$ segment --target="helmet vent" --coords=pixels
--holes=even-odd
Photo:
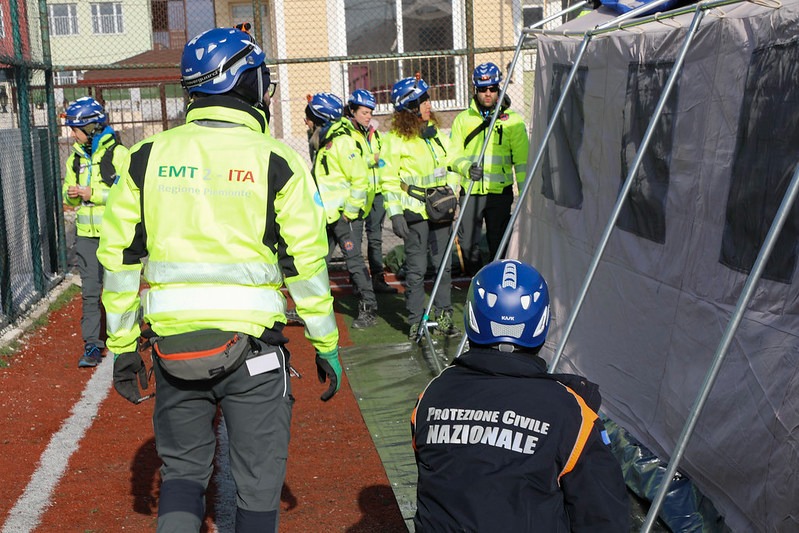
[[[492,321],[490,323],[492,336],[497,337],[507,337],[519,339],[522,335],[525,325],[523,324],[504,324]]]
[[[473,307],[470,301],[468,304],[469,328],[477,334],[480,334],[480,329],[477,320],[475,316]]]
[[[505,263],[501,287],[515,289],[517,286],[517,277],[516,264],[512,262]]]
[[[533,334],[534,338],[542,334],[548,323],[549,319],[549,306],[547,305],[544,309],[538,324]]]
[[[479,287],[478,290],[479,295],[481,299],[485,299],[485,295],[486,291],[481,287]]]
[[[525,310],[529,309],[531,302],[531,296],[529,295],[522,295],[520,300],[521,302],[522,308]]]
[[[533,295],[533,301],[536,302],[537,302],[541,295],[541,292],[539,291],[535,291]]]
[[[497,301],[497,295],[494,293],[488,293],[487,302],[489,307],[493,308],[495,305]]]

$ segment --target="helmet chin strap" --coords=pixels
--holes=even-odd
[[[256,107],[263,109],[264,107],[263,97],[264,93],[264,88],[262,68],[259,66],[257,70],[258,100],[256,104]]]

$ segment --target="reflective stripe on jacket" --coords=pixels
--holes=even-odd
[[[503,108],[495,123],[491,140],[487,147],[483,164],[484,178],[473,185],[472,194],[478,195],[502,193],[506,187],[513,184],[515,169],[516,181],[520,184],[525,180],[529,145],[529,141],[525,125],[521,116],[512,110]],[[451,141],[450,168],[462,175],[461,182],[463,187],[469,187],[469,167],[478,160],[487,133],[485,129],[473,137],[464,148],[464,142],[468,136],[486,120],[490,120],[490,114],[485,119],[480,112],[476,102],[473,97],[470,107],[457,115],[453,122],[451,132]]]
[[[386,211],[389,217],[409,211],[424,219],[428,218],[423,202],[412,197],[402,188],[402,183],[425,188],[441,185],[449,185],[456,192],[459,180],[457,174],[447,171],[447,161],[449,146],[449,139],[437,130],[434,137],[427,139],[417,136],[410,138],[401,137],[393,131],[388,133],[383,140],[383,158],[386,164],[382,177]]]
[[[257,337],[277,322],[285,323],[285,299],[279,289],[285,283],[306,325],[306,336],[318,351],[327,352],[337,347],[338,337],[325,260],[327,245],[324,210],[316,187],[305,164],[294,150],[264,134],[266,120],[262,113],[227,96],[211,96],[193,101],[188,110],[186,124],[155,135],[131,148],[129,164],[122,168],[120,180],[112,190],[98,254],[105,269],[103,303],[107,311],[108,347],[116,354],[135,349],[140,330],[138,321],[140,260],[148,255],[144,276],[151,287],[143,301],[143,317],[160,336],[204,329],[217,329],[247,333]]]
[[[320,144],[314,163],[314,174],[325,209],[328,224],[333,223],[341,217],[342,213],[350,220],[357,219],[366,206],[369,183],[368,176],[369,172],[363,154],[364,148],[356,140],[349,120],[344,118],[331,124]]]
[[[117,174],[116,169],[120,169],[127,155],[127,148],[117,143],[113,130],[107,127],[104,131],[97,136],[96,146],[90,157],[83,146],[78,143],[73,143],[72,152],[66,162],[66,170],[62,192],[63,199],[66,204],[72,206],[78,206],[76,210],[76,223],[77,235],[87,237],[99,237],[108,196]],[[91,196],[89,202],[84,202],[80,197],[70,198],[67,194],[68,188],[75,185],[91,187]],[[111,164],[108,169],[101,169],[101,163],[107,151],[114,146],[110,159]]]
[[[382,155],[382,138],[379,132],[370,126],[367,131],[363,131],[358,125],[351,121],[351,126],[354,136],[357,141],[363,148],[363,154],[369,173],[369,185],[366,204],[364,208],[364,214],[370,213],[375,196],[383,192],[381,177],[385,166],[380,166],[380,162]]]

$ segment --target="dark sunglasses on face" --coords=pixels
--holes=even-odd
[[[269,83],[267,90],[268,95],[270,98],[274,96],[275,92],[276,92],[277,82],[273,81]]]
[[[496,93],[500,91],[498,86],[486,86],[484,87],[479,87],[477,88],[477,92],[482,93],[484,93],[488,91]]]

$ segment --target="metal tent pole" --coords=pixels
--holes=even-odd
[[[608,243],[611,234],[640,167],[645,153],[654,134],[654,130],[661,116],[667,100],[675,86],[689,48],[705,12],[704,4],[699,4],[696,8],[692,21],[675,63],[672,68],[660,98],[648,126],[622,188],[619,193],[611,215],[593,257],[570,316],[568,320],[551,364],[549,371],[553,372],[557,367],[586,295]]]
[[[498,260],[502,258],[514,225],[532,181],[532,177],[542,162],[545,150],[568,95],[585,52],[594,35],[640,13],[662,4],[670,0],[657,0],[639,7],[617,17],[586,32],[582,43],[576,55],[571,69],[564,85],[562,92],[553,112],[535,158],[533,165],[528,165],[524,186],[518,197],[516,207],[512,213],[496,254],[493,260]],[[462,353],[466,342],[466,337],[464,334],[456,354]]]
[[[464,210],[470,198],[474,183],[470,181],[462,202],[443,256],[441,262],[438,266],[436,278],[432,290],[430,299],[421,320],[415,341],[419,343],[423,336],[427,336],[430,349],[434,349],[430,337],[429,326],[434,326],[438,324],[430,321],[429,316],[432,309],[434,299],[442,279],[446,262],[451,260],[450,256],[463,215]],[[583,0],[524,29],[523,29],[519,37],[516,49],[509,69],[509,73],[514,70],[525,39],[529,31],[539,27],[568,13],[581,8],[587,4],[587,0]],[[511,78],[510,73],[506,78],[501,90],[489,123],[483,144],[477,161],[481,167],[489,144],[495,123],[499,115],[501,104],[504,98]],[[438,359],[434,357],[438,372],[442,370]]]
[[[713,361],[680,436],[666,471],[641,529],[641,533],[648,533],[653,525],[677,468],[719,371],[733,338],[768,260],[781,230],[790,213],[799,191],[799,164],[797,164],[794,174],[753,267],[748,277],[733,314],[714,356]]]
[[[506,229],[494,260],[501,259],[503,255],[522,204],[528,192],[532,177],[541,164],[546,147],[572,85],[583,56],[594,35],[602,33],[607,29],[617,25],[626,20],[637,16],[671,0],[657,0],[640,6],[592,29],[585,33],[583,42],[576,56],[571,70],[564,85],[563,91],[554,109],[533,164],[528,168],[524,186],[517,200],[517,204]]]

